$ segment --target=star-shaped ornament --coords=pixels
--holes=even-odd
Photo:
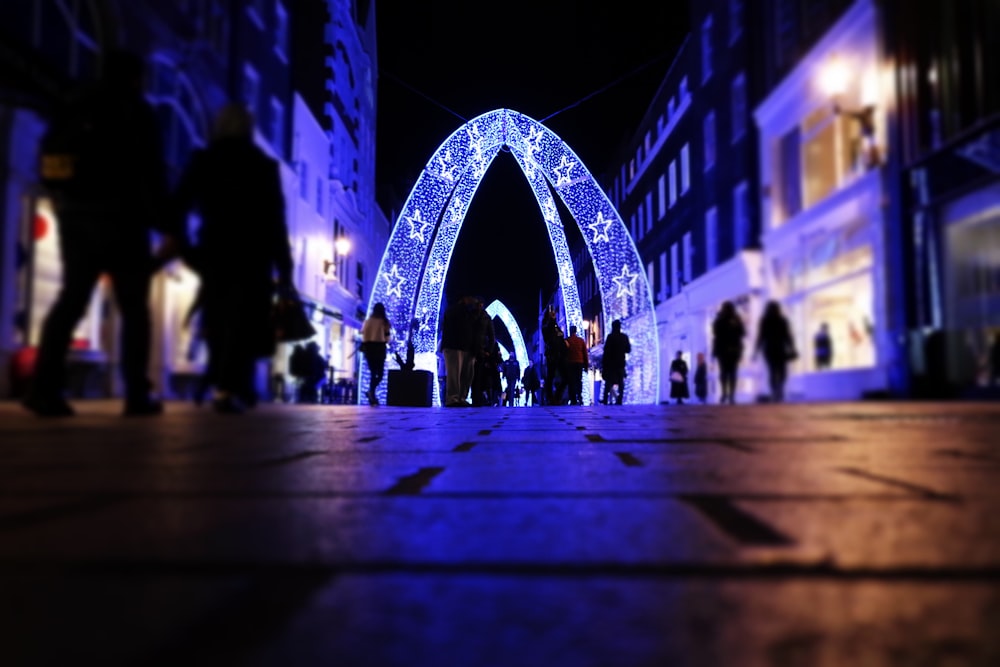
[[[596,220],[587,226],[595,233],[591,243],[597,243],[601,241],[609,242],[609,228],[614,223],[614,219],[604,219],[603,212],[599,211]]]
[[[424,233],[430,225],[430,222],[424,220],[419,209],[416,209],[413,216],[405,216],[410,226],[409,239],[418,239],[421,243],[425,243],[426,241]]]
[[[398,265],[394,264],[388,274],[383,274],[383,276],[387,281],[388,285],[387,290],[388,295],[395,295],[397,298],[401,298],[401,293],[402,285],[406,282],[406,278],[399,271]]]
[[[617,287],[616,297],[631,296],[635,296],[635,283],[638,277],[638,273],[633,273],[629,272],[627,265],[623,265],[621,275],[611,277]]]
[[[576,162],[563,155],[559,165],[553,169],[557,177],[556,183],[556,187],[568,184],[571,182],[570,172],[576,164]]]

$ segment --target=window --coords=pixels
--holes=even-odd
[[[676,161],[671,161],[669,168],[669,190],[670,198],[669,200],[671,208],[676,203],[677,195],[677,184],[676,165]]]
[[[630,217],[630,224],[631,234],[633,239],[637,239],[636,219],[636,215],[633,213]]]
[[[714,166],[716,159],[716,146],[715,115],[713,110],[707,114],[703,122],[703,130],[704,170],[707,171]]]
[[[305,160],[300,160],[298,166],[299,188],[299,194],[300,198],[308,202],[309,190],[308,165]]]
[[[662,301],[667,298],[667,255],[665,251],[660,253],[659,260],[660,283],[659,296],[659,300]]]
[[[359,299],[364,299],[365,281],[365,270],[362,262],[358,261],[356,265],[356,294]]]
[[[705,82],[711,77],[712,71],[712,16],[708,15],[701,27],[701,47],[702,81]]]
[[[692,269],[694,249],[691,232],[687,232],[682,236],[683,250],[683,278],[685,285],[691,282],[693,273]]]
[[[798,127],[794,127],[779,140],[779,153],[780,187],[779,194],[781,205],[781,220],[787,220],[795,216],[802,208],[802,198],[800,177],[801,169],[800,140],[800,131]]]
[[[680,290],[680,275],[681,277],[679,262],[679,248],[677,243],[673,243],[670,248],[671,280],[671,291],[673,295],[677,295]]]
[[[271,125],[270,140],[275,151],[279,153],[283,152],[284,140],[284,106],[277,98],[271,97]]]
[[[747,110],[746,103],[746,79],[744,73],[740,73],[733,81],[731,85],[731,119],[732,141],[735,142],[745,135]]]
[[[275,51],[282,61],[287,62],[288,46],[288,14],[282,2],[278,0],[275,5],[275,22],[274,27],[275,47]]]
[[[245,63],[244,68],[244,75],[242,91],[243,99],[250,111],[257,116],[258,110],[259,76],[256,69],[250,63]]]
[[[658,180],[658,219],[661,219],[665,217],[667,208],[666,189],[666,176],[661,174]]]
[[[637,229],[637,234],[636,238],[641,239],[644,233],[644,204],[640,203],[638,208],[636,217],[637,219],[636,227]]]
[[[729,43],[733,45],[742,33],[743,29],[743,24],[744,0],[729,0]]]
[[[681,150],[681,195],[690,189],[690,169],[689,144],[685,143]]]
[[[317,178],[316,183],[316,209],[320,216],[324,215],[324,191],[322,178]]]
[[[713,269],[717,264],[718,253],[717,252],[718,237],[717,222],[717,209],[714,206],[705,213],[705,251],[706,271]]]
[[[646,200],[645,204],[646,208],[646,232],[651,232],[653,227],[653,195],[650,191],[646,196]]]
[[[736,250],[747,248],[750,244],[750,219],[748,189],[748,185],[747,181],[742,181],[733,189],[733,236]]]

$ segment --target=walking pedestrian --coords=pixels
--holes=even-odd
[[[387,352],[387,346],[392,334],[392,328],[383,303],[379,302],[373,305],[371,315],[363,322],[361,331],[362,341],[362,352],[369,370],[369,385],[366,395],[369,405],[379,405],[376,391],[384,376],[384,371]]]
[[[216,116],[208,148],[193,153],[180,178],[173,200],[173,214],[182,221],[191,210],[200,213],[201,224],[194,242],[184,241],[183,257],[200,278],[201,315],[208,351],[208,379],[215,389],[213,405],[218,412],[239,414],[256,403],[255,366],[258,359],[273,356],[276,342],[271,316],[275,288],[281,293],[293,293],[291,253],[279,164],[254,144],[254,118],[244,104],[234,103],[224,106]]]
[[[716,358],[719,365],[721,393],[720,402],[734,404],[738,369],[743,352],[743,342],[746,332],[743,322],[731,301],[724,301],[713,322],[712,356]]]
[[[564,365],[566,360],[567,348],[563,331],[558,324],[555,311],[551,309],[545,311],[542,324],[542,335],[543,339],[546,371],[545,378],[545,405],[554,405],[562,403],[562,394],[565,387],[567,374]]]
[[[540,388],[540,380],[538,374],[536,365],[529,361],[528,365],[525,370],[522,379],[522,383],[525,393],[525,402],[526,406],[538,405],[538,391]]]
[[[791,334],[790,326],[777,301],[772,300],[767,303],[759,324],[754,357],[759,353],[763,355],[768,368],[771,397],[772,402],[782,402],[784,398],[784,389],[787,378],[787,364],[798,357]]]
[[[612,322],[612,330],[605,341],[601,365],[604,386],[603,391],[602,403],[608,404],[610,392],[613,386],[618,386],[617,395],[615,401],[617,405],[622,405],[623,401],[625,380],[627,375],[626,368],[626,362],[627,354],[631,352],[630,338],[621,331],[621,321],[617,319]]]
[[[695,395],[703,405],[707,400],[707,365],[704,353],[699,352],[697,355],[694,377],[694,381]]]
[[[566,340],[567,350],[565,364],[570,405],[583,405],[582,395],[583,383],[582,379],[583,373],[589,370],[589,364],[587,347],[585,341],[577,335],[577,328],[574,324],[569,327],[569,336]]]
[[[503,373],[506,380],[507,386],[505,397],[505,404],[512,408],[516,405],[516,394],[515,390],[521,375],[519,362],[512,352],[503,363]]]
[[[163,215],[167,194],[165,165],[156,115],[143,96],[144,62],[137,54],[116,51],[107,53],[101,79],[53,119],[41,143],[41,181],[53,203],[58,221],[62,267],[62,287],[42,327],[33,381],[22,405],[41,417],[71,416],[75,412],[64,396],[67,357],[73,332],[90,302],[94,287],[103,273],[110,276],[115,301],[121,314],[120,357],[125,394],[124,414],[132,416],[161,414],[163,405],[152,397],[148,370],[151,330],[148,297],[153,268],[150,233],[154,228],[168,235],[162,248],[165,253],[177,243],[169,218]]]
[[[444,359],[446,371],[446,388],[445,407],[461,407],[470,405],[466,399],[471,389],[476,355],[480,346],[478,332],[479,328],[478,305],[475,297],[465,296],[454,301],[448,306],[442,319],[440,350]]]
[[[689,370],[688,365],[684,359],[682,351],[677,351],[675,357],[670,366],[670,385],[671,383],[670,397],[675,399],[677,405],[682,405],[685,399],[689,398],[688,376]]]

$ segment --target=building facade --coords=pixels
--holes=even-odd
[[[285,0],[179,0],[173,3],[113,0],[67,3],[60,0],[34,2],[0,4],[0,198],[0,377],[0,397],[18,393],[44,318],[61,281],[56,219],[36,180],[37,146],[50,115],[66,101],[65,92],[97,75],[107,50],[122,48],[141,54],[147,61],[147,98],[157,111],[171,180],[175,180],[194,149],[207,144],[214,112],[230,100],[243,100],[256,115],[256,143],[280,163],[297,285],[317,329],[316,339],[335,372],[332,379],[353,381],[354,345],[370,286],[365,267],[374,266],[388,236],[388,222],[374,202],[375,44],[373,3],[330,0],[290,3]],[[156,275],[150,294],[154,334],[150,374],[161,395],[184,397],[204,365],[204,352],[184,321],[197,289],[197,277],[177,261]],[[117,335],[118,322],[109,286],[102,282],[75,334],[71,356],[71,396],[103,396],[119,394]],[[284,373],[288,350],[280,350],[271,364],[261,364],[260,388],[270,387],[275,373]],[[337,43],[350,57],[349,69],[339,72],[324,59]],[[333,96],[350,100],[349,128],[326,102]],[[298,81],[294,74],[300,63],[317,77]]]

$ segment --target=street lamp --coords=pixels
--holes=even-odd
[[[867,166],[871,167],[878,166],[881,160],[875,140],[875,104],[865,104],[856,109],[846,109],[842,107],[841,100],[847,92],[852,81],[857,78],[851,71],[844,59],[835,53],[824,65],[820,73],[820,84],[825,94],[831,99],[834,113],[843,116],[850,118],[858,122],[867,157]]]
[[[334,245],[335,249],[337,255],[342,256],[347,255],[351,248],[351,243],[349,239],[345,236],[341,236],[336,240]]]

